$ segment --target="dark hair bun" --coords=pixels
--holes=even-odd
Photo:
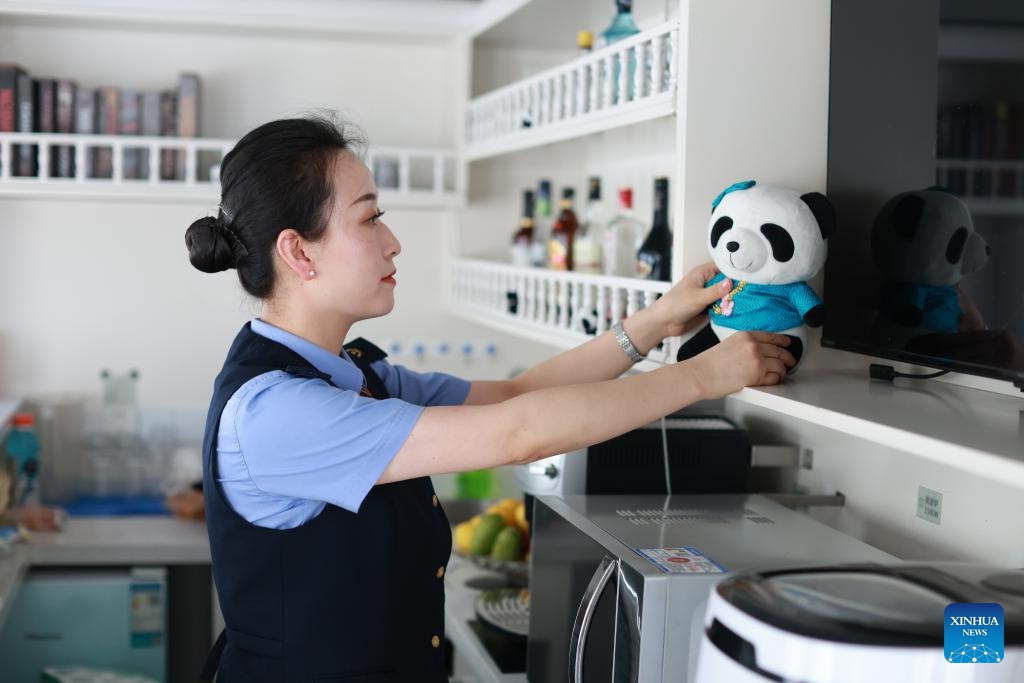
[[[220,272],[235,267],[236,263],[236,258],[227,235],[216,218],[208,216],[194,221],[185,233],[185,241],[189,254],[189,260],[194,267],[203,272],[212,273]]]

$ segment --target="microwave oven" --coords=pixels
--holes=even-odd
[[[527,679],[532,683],[632,683],[693,682],[702,634],[704,616],[712,585],[728,572],[846,562],[898,562],[892,556],[760,495],[597,495],[539,496],[535,500],[530,578],[530,615],[527,648]]]

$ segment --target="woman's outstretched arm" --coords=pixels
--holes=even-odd
[[[555,356],[529,369],[514,379],[502,381],[478,381],[473,383],[464,405],[484,405],[498,402],[539,389],[575,384],[584,384],[616,378],[631,367],[632,363],[617,343],[613,334],[610,330],[584,344]],[[710,304],[725,295],[732,288],[728,279],[715,287],[705,289],[704,284],[718,272],[713,263],[708,262],[692,270],[678,283],[651,306],[641,310],[623,322],[625,333],[641,355],[645,355],[666,337],[679,335],[705,321],[704,312]]]

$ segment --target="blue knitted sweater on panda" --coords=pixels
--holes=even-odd
[[[803,281],[778,285],[765,285],[734,281],[731,300],[731,310],[726,300],[729,294],[709,309],[710,320],[715,324],[737,330],[779,332],[803,325],[803,315],[822,302],[815,292]],[[714,286],[726,277],[720,273],[706,283],[706,287]],[[716,307],[722,311],[716,313]]]

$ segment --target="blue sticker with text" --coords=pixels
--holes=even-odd
[[[994,603],[951,603],[944,611],[944,639],[946,660],[950,663],[971,664],[1000,663],[1004,655],[1004,610],[1001,605]]]

